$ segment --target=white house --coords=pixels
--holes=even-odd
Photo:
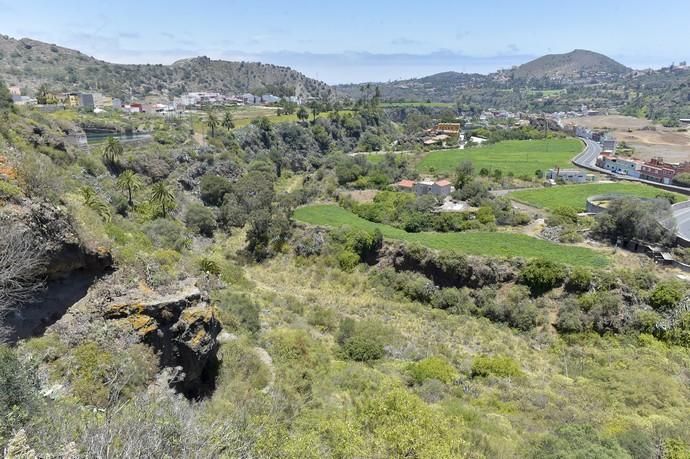
[[[548,180],[554,180],[554,181],[559,179],[569,183],[582,183],[591,182],[595,180],[595,176],[593,174],[589,174],[584,171],[573,169],[549,169],[546,174],[545,178]]]

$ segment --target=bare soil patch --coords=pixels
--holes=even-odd
[[[667,128],[644,119],[617,115],[585,117],[567,120],[565,124],[574,124],[593,129],[606,129],[611,130],[618,141],[624,141],[635,149],[635,157],[646,160],[656,156],[661,156],[668,161],[675,162],[690,161],[690,132],[679,132],[679,128]]]

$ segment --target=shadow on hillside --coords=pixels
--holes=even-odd
[[[60,319],[67,311],[73,305],[85,296],[89,288],[100,275],[92,272],[82,271],[76,271],[65,278],[48,282],[45,289],[40,292],[35,300],[24,305],[6,318],[6,325],[9,329],[9,333],[6,337],[8,342],[15,343],[19,340],[43,335],[46,329]]]

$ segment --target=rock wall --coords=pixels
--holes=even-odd
[[[479,288],[489,285],[513,281],[517,276],[515,267],[512,263],[484,257],[473,257],[456,254],[439,253],[426,248],[408,246],[404,244],[386,244],[380,249],[378,257],[380,266],[391,266],[398,271],[412,271],[420,273],[432,280],[435,285],[442,287],[460,287]]]
[[[104,319],[118,322],[122,325],[131,327],[141,341],[153,347],[159,354],[161,367],[169,367],[175,369],[177,376],[171,382],[174,388],[189,398],[200,398],[211,393],[215,388],[215,381],[219,364],[217,356],[218,344],[216,338],[220,332],[221,328],[216,309],[208,304],[207,299],[196,286],[189,286],[171,295],[156,297],[140,301],[135,298],[127,298],[117,299],[103,306]]]

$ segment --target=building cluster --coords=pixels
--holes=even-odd
[[[450,195],[454,189],[452,186],[450,181],[443,179],[435,181],[427,180],[414,181],[405,179],[396,183],[395,186],[399,191],[414,192],[417,196],[428,195],[432,195],[440,198],[444,198]]]
[[[624,175],[635,178],[652,181],[664,184],[671,184],[675,176],[681,173],[690,173],[690,162],[676,163],[669,163],[659,156],[648,161],[644,161],[633,158],[627,158],[616,156],[608,152],[604,152],[597,158],[596,165],[599,167],[620,175]]]
[[[172,102],[164,103],[147,103],[131,101],[128,105],[120,99],[95,92],[66,92],[66,93],[50,95],[48,105],[60,107],[79,108],[97,111],[111,109],[120,110],[131,113],[166,113],[189,109],[198,109],[210,106],[247,105],[269,105],[281,102],[283,98],[270,94],[256,95],[249,93],[238,95],[227,95],[215,92],[190,92],[174,98]],[[15,105],[38,105],[38,98],[22,95],[22,90],[17,86],[11,86],[9,90]],[[292,96],[284,98],[290,102],[300,104],[304,101],[300,98]]]
[[[174,98],[173,104],[176,109],[197,108],[213,105],[268,105],[277,103],[283,100],[283,98],[270,94],[257,95],[250,93],[246,93],[238,95],[227,95],[215,92],[190,92]],[[301,99],[295,96],[291,96],[284,99],[290,102],[298,104],[302,103]]]
[[[544,178],[552,184],[554,184],[558,181],[562,181],[568,183],[587,183],[596,181],[596,175],[577,169],[568,169],[552,168],[547,171]]]

